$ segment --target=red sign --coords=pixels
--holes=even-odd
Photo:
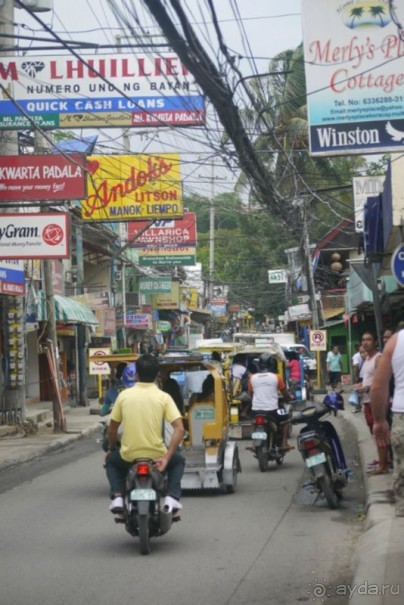
[[[133,221],[128,223],[128,241],[135,240],[131,242],[130,246],[134,248],[153,249],[184,247],[196,246],[196,217],[195,213],[185,213],[182,219],[162,220],[157,220],[138,237],[136,235],[150,223],[147,221]]]
[[[0,156],[0,201],[32,201],[82,199],[86,197],[86,159],[82,154],[69,154],[69,158],[60,154],[43,155]]]

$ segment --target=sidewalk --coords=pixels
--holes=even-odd
[[[356,431],[364,477],[367,500],[365,530],[358,544],[355,554],[356,571],[354,581],[348,590],[353,593],[349,600],[349,605],[397,605],[404,602],[404,518],[395,517],[392,490],[392,474],[370,477],[366,476],[367,466],[376,456],[376,448],[366,425],[363,413],[353,414],[350,405],[346,403],[344,412],[340,413],[343,420],[350,423]],[[28,406],[27,417],[39,423],[38,432],[34,434],[5,434],[6,427],[0,427],[0,470],[6,469],[66,446],[72,442],[100,430],[100,416],[94,414],[99,407],[97,400],[92,400],[89,407],[65,407],[67,433],[54,433],[52,427],[52,402],[43,402]]]
[[[27,432],[21,428],[0,425],[0,467],[1,471],[27,461],[37,458],[46,453],[65,447],[74,441],[82,438],[94,432],[100,431],[100,423],[101,417],[95,413],[99,409],[98,399],[90,400],[90,405],[86,407],[72,407],[64,404],[64,411],[66,422],[66,432],[60,433],[53,433],[53,422],[52,402],[41,402],[28,405],[26,414],[27,424]],[[35,431],[37,425],[37,432],[30,432],[33,427]]]

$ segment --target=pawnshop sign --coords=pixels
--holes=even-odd
[[[130,247],[144,249],[182,247],[196,246],[196,213],[185,213],[182,219],[168,220],[156,220],[149,228],[147,221],[131,222],[128,223],[128,240],[131,241]],[[147,227],[148,227],[143,233],[140,232]]]
[[[72,154],[68,157],[57,154],[44,155],[0,156],[0,201],[29,201],[81,199],[86,196],[86,183],[85,156],[78,154]]]
[[[10,214],[0,215],[0,258],[5,259],[61,258],[68,258],[69,252],[68,248],[69,232],[68,213],[28,213],[26,214]]]
[[[117,127],[180,126],[192,126],[205,124],[204,100],[187,69],[174,53],[150,54],[85,55],[80,59],[67,55],[54,56],[0,57],[0,82],[6,91],[0,99],[0,129],[22,129],[31,127],[31,120],[43,129]]]

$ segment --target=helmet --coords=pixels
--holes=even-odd
[[[262,353],[259,358],[258,362],[258,366],[259,370],[264,371],[268,371],[276,373],[277,369],[277,364],[276,359],[273,358],[270,354],[266,353]]]
[[[334,410],[344,410],[344,401],[342,396],[340,392],[335,391],[331,391],[324,397],[323,404],[326,406],[333,409]]]
[[[130,363],[124,369],[122,374],[121,381],[125,387],[133,387],[136,381],[136,364],[134,363]]]

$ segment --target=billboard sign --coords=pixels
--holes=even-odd
[[[302,0],[305,66],[311,154],[315,156],[354,153],[362,154],[400,151],[404,150],[404,118],[402,109],[404,90],[404,55],[397,25],[392,20],[389,0],[329,0],[323,3],[316,0]]]
[[[355,217],[355,231],[362,234],[364,225],[363,224],[364,220],[363,216],[364,206],[367,200],[368,196],[376,196],[383,192],[385,177],[384,175],[382,176],[371,176],[357,177],[353,178],[354,209]]]
[[[86,185],[85,156],[78,154],[71,154],[67,157],[60,154],[42,155],[0,156],[0,201],[32,201],[81,199],[86,196]]]
[[[156,294],[152,296],[153,309],[161,310],[166,309],[168,310],[173,309],[178,309],[180,304],[180,286],[178,282],[173,282],[171,290],[169,293],[160,294]]]
[[[127,327],[131,327],[137,329],[148,329],[151,325],[151,315],[144,313],[135,313],[127,312],[125,316],[124,325]]]
[[[168,220],[158,220],[148,227],[148,221],[128,222],[128,241],[134,240],[130,245],[135,248],[171,248],[174,246],[183,247],[196,246],[196,213],[185,213],[182,219]],[[148,228],[141,235],[137,237],[137,234],[141,232],[144,228]]]
[[[404,244],[400,244],[394,251],[392,255],[391,262],[391,267],[392,273],[397,282],[402,286],[404,286]]]
[[[181,217],[183,213],[180,174],[180,159],[178,154],[162,154],[158,155],[129,155],[93,156],[89,157],[87,165],[89,172],[87,198],[82,201],[82,219],[86,221],[123,221],[163,219]]]
[[[192,76],[174,53],[122,54],[105,55],[84,55],[79,59],[71,55],[43,56],[0,57],[0,83],[4,91],[0,100],[0,129],[24,129],[32,127],[32,122],[43,129],[167,126],[188,126],[203,125],[205,121],[204,99],[197,87]]]
[[[69,258],[69,213],[25,213],[23,214],[8,214],[0,215],[0,258],[7,259],[62,258]]]
[[[0,259],[0,294],[19,295],[24,295],[25,291],[25,274],[23,261],[19,260],[8,260]]]

